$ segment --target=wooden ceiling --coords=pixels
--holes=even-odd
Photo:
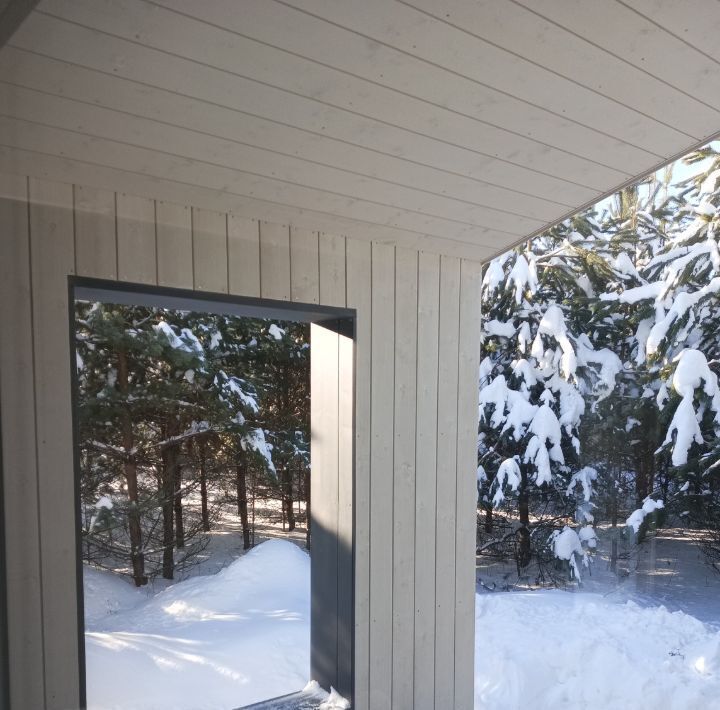
[[[0,170],[76,182],[326,231],[485,260],[716,135],[720,128],[720,4],[717,0],[174,0],[42,0],[0,51]]]

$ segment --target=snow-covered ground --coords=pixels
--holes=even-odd
[[[519,710],[527,707],[560,710],[604,710],[610,708],[632,708],[636,710],[717,710],[720,706],[720,634],[693,617],[681,612],[670,612],[662,607],[643,608],[632,602],[618,604],[598,594],[554,590],[547,591],[482,594],[476,596],[475,707],[485,710]]]
[[[310,567],[308,555],[291,541],[269,540],[214,574],[191,577],[159,591],[137,590],[122,577],[88,568],[85,573],[87,682],[90,710],[225,710],[297,690],[305,686],[309,676],[309,609]],[[582,710],[631,707],[640,710],[720,710],[720,632],[689,614],[652,605],[649,594],[642,597],[642,605],[621,598],[618,592],[554,591],[482,593],[476,597],[476,709],[516,710],[525,707]],[[703,608],[708,619],[719,609],[718,598],[703,596]],[[664,555],[650,552],[654,565],[667,566]],[[659,575],[655,584],[664,585],[673,575]],[[638,570],[648,567],[648,561],[639,560]]]
[[[309,655],[310,563],[308,555],[294,543],[270,539],[214,575],[190,577],[155,594],[133,588],[125,579],[108,572],[85,569],[87,698],[89,710],[226,710],[302,689],[309,680]]]

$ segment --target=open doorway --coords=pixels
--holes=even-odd
[[[352,539],[337,533],[348,528],[337,495],[341,487],[352,489],[352,467],[339,466],[341,419],[352,407],[353,314],[343,310],[246,299],[224,299],[173,290],[126,287],[78,279],[71,285],[76,471],[81,638],[87,708],[235,708],[301,690],[311,678],[351,692],[352,603]],[[313,344],[313,388],[318,390],[311,431],[311,329]],[[315,479],[310,475],[311,440],[319,444],[313,454]],[[351,398],[340,407],[340,390]]]

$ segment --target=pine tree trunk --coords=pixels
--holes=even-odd
[[[492,533],[493,527],[493,509],[491,504],[487,504],[485,507],[484,526],[485,532],[489,534]]]
[[[516,557],[518,570],[527,567],[531,558],[531,543],[529,529],[529,498],[527,474],[523,469],[521,472],[521,480],[518,504],[520,527],[516,533],[517,547]]]
[[[174,486],[173,499],[175,530],[175,544],[178,549],[183,549],[185,546],[184,523],[182,499],[182,467],[180,463],[180,454],[178,446],[173,446],[173,480]]]
[[[251,547],[250,534],[248,519],[247,479],[246,464],[245,466],[244,454],[240,453],[237,458],[236,467],[237,510],[240,517],[243,537],[243,548],[246,550]]]
[[[283,506],[288,525],[288,530],[291,531],[295,530],[296,523],[293,502],[292,473],[289,466],[285,466],[281,472],[283,499]]]
[[[210,532],[210,526],[208,505],[207,488],[206,453],[205,443],[201,439],[198,444],[200,481],[201,503],[201,515],[203,532]]]
[[[174,579],[174,547],[175,541],[174,536],[173,503],[175,488],[175,480],[173,471],[172,448],[165,448],[162,452],[162,469],[160,473],[160,495],[162,503],[163,533],[163,549],[162,574],[165,579]]]
[[[131,560],[135,585],[139,587],[147,584],[147,576],[145,575],[141,520],[139,506],[139,502],[136,459],[133,453],[134,443],[132,420],[130,413],[126,406],[129,389],[129,379],[127,354],[121,350],[118,354],[118,367],[117,382],[119,390],[125,400],[121,416],[122,438],[126,456],[123,466],[129,501],[128,512],[128,522],[131,550]]]
[[[611,517],[612,535],[611,546],[610,569],[613,573],[617,573],[618,549],[617,531],[618,515],[617,493],[616,486],[612,484],[611,505]],[[613,476],[613,484],[615,483],[616,478]]]

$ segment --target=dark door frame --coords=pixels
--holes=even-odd
[[[77,585],[78,653],[81,710],[87,707],[81,523],[79,445],[79,436],[76,412],[78,383],[75,356],[75,322],[74,305],[76,300],[92,301],[257,318],[302,322],[317,325],[356,341],[356,313],[354,309],[232,295],[75,276],[68,276],[68,330],[71,353],[71,390],[75,500],[76,576]],[[354,681],[355,499],[355,470],[353,449],[352,484],[353,517],[352,524],[352,545],[350,549],[341,544],[314,546],[311,558],[311,579],[316,577],[316,571],[321,570],[326,580],[329,570],[335,570],[336,576],[343,570],[352,570],[350,604],[337,604],[337,615],[330,626],[337,629],[338,638],[328,638],[327,633],[317,632],[327,627],[327,612],[323,604],[311,603],[311,677],[328,690],[331,685],[353,702]],[[350,656],[344,665],[352,670],[349,680],[339,677],[338,665],[330,669],[323,659],[336,658],[339,649],[346,649]],[[0,632],[0,681],[4,658]],[[353,361],[353,402],[355,397],[355,369]],[[322,550],[316,547],[327,548],[329,554],[323,559]],[[314,505],[311,510],[311,522],[316,512]],[[0,710],[4,698],[0,693]],[[311,584],[313,594],[317,586]],[[0,585],[0,602],[3,589]]]

